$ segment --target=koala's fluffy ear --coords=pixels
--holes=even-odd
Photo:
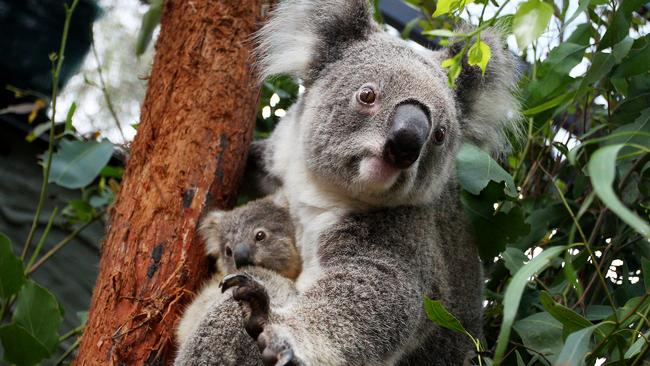
[[[478,66],[469,66],[466,55],[463,60],[462,70],[456,82],[456,94],[460,111],[463,134],[465,139],[495,154],[502,152],[508,146],[507,133],[512,133],[516,138],[521,136],[521,125],[520,104],[515,93],[516,85],[521,74],[518,59],[507,49],[502,35],[498,28],[489,28],[481,31],[480,40],[485,43],[491,48],[491,56],[484,75]],[[445,55],[442,59],[454,56],[461,50],[463,44],[456,44],[443,51]],[[470,30],[465,27],[459,32],[466,32]]]
[[[315,77],[325,64],[335,61],[339,56],[341,50],[352,42],[364,39],[371,33],[380,29],[371,16],[371,7],[368,0],[288,0],[280,2],[272,12],[267,22],[255,36],[258,46],[256,50],[257,65],[261,80],[273,74],[286,74],[303,79],[308,82]]]
[[[199,227],[199,231],[204,239],[206,250],[206,254],[210,255],[219,256],[221,244],[218,234],[219,225],[225,215],[225,211],[213,210],[204,217]]]

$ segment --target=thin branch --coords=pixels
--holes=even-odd
[[[32,266],[28,269],[26,273],[30,275],[34,272],[44,263],[66,245],[71,241],[82,231],[97,220],[101,215],[97,215],[76,229],[70,234],[56,244],[46,253]]]
[[[108,109],[110,113],[114,119],[117,127],[124,143],[127,143],[127,141],[123,131],[121,122],[118,117],[116,112],[110,95],[106,84],[104,79],[100,61],[95,45],[93,37],[91,44],[91,49],[97,64],[97,70],[101,86],[101,90],[107,105]]]
[[[74,0],[70,7],[64,3],[66,14],[62,38],[59,51],[56,57],[56,65],[52,71],[52,111],[50,120],[49,143],[45,166],[43,172],[43,179],[36,211],[32,223],[32,225],[22,250],[21,258],[23,261],[31,244],[38,225],[42,209],[44,204],[48,186],[54,146],[55,136],[55,120],[57,101],[59,77],[64,59],[64,55],[67,42],[68,35],[72,14],[80,0]]]

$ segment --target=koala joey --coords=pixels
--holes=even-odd
[[[239,305],[233,302],[227,302],[229,295],[221,293],[220,282],[226,274],[243,271],[268,287],[273,295],[271,302],[276,305],[287,301],[296,295],[293,281],[301,271],[301,259],[295,245],[295,234],[287,208],[280,201],[280,194],[274,196],[253,201],[231,211],[213,211],[207,214],[200,226],[200,231],[205,240],[206,253],[217,258],[217,271],[199,293],[184,313],[177,328],[177,342],[181,346],[177,364],[194,364],[187,359],[186,349],[201,347],[200,337],[192,339],[200,325],[205,321],[210,325],[203,328],[223,335],[228,341],[216,345],[207,344],[213,351],[219,349],[209,363],[224,365],[259,364],[259,352],[250,338],[244,331],[242,327],[244,315]],[[245,357],[250,354],[256,357]]]
[[[448,85],[447,69],[441,66],[442,61],[455,56],[463,47],[460,43],[435,51],[412,48],[407,42],[387,34],[374,22],[368,0],[289,0],[278,3],[270,18],[256,36],[258,65],[262,78],[272,74],[288,74],[304,81],[305,90],[268,139],[255,144],[249,177],[260,177],[261,181],[251,185],[271,190],[279,184],[286,195],[297,232],[297,244],[303,260],[303,270],[296,282],[299,294],[290,302],[278,307],[263,301],[274,291],[247,274],[235,274],[224,279],[224,287],[251,312],[246,328],[261,349],[265,365],[460,365],[471,356],[472,346],[465,336],[440,328],[428,320],[423,307],[424,296],[440,300],[474,336],[482,336],[482,278],[480,262],[460,201],[455,172],[455,156],[462,142],[471,142],[497,154],[506,146],[506,130],[517,130],[518,104],[513,92],[517,79],[516,58],[504,49],[500,35],[493,29],[482,29],[480,39],[491,47],[491,57],[484,75],[478,67],[469,65],[465,56],[455,89]]]

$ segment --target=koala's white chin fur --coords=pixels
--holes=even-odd
[[[359,175],[360,185],[367,190],[377,192],[384,192],[391,188],[397,180],[401,171],[387,164],[381,157],[371,156],[363,159],[359,166]]]

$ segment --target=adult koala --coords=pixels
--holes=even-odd
[[[439,51],[415,50],[404,41],[388,35],[373,21],[368,0],[294,0],[280,3],[258,35],[258,58],[263,77],[280,73],[302,78],[306,90],[267,140],[258,144],[253,151],[260,156],[264,180],[283,184],[297,229],[297,236],[304,267],[297,283],[300,293],[296,300],[280,308],[263,309],[247,327],[261,347],[265,364],[347,365],[460,365],[471,355],[472,345],[462,336],[438,327],[428,320],[423,308],[423,296],[441,300],[473,335],[481,335],[481,299],[482,279],[478,255],[459,201],[459,191],[455,177],[454,158],[460,144],[467,140],[497,153],[505,144],[504,131],[514,124],[518,104],[512,94],[516,79],[516,64],[495,33],[484,29],[480,39],[492,47],[492,56],[484,76],[478,68],[465,64],[454,89],[450,88],[441,62],[459,51],[453,47]],[[236,275],[224,279],[224,289],[233,288],[234,299],[257,304],[268,295],[249,277]]]

